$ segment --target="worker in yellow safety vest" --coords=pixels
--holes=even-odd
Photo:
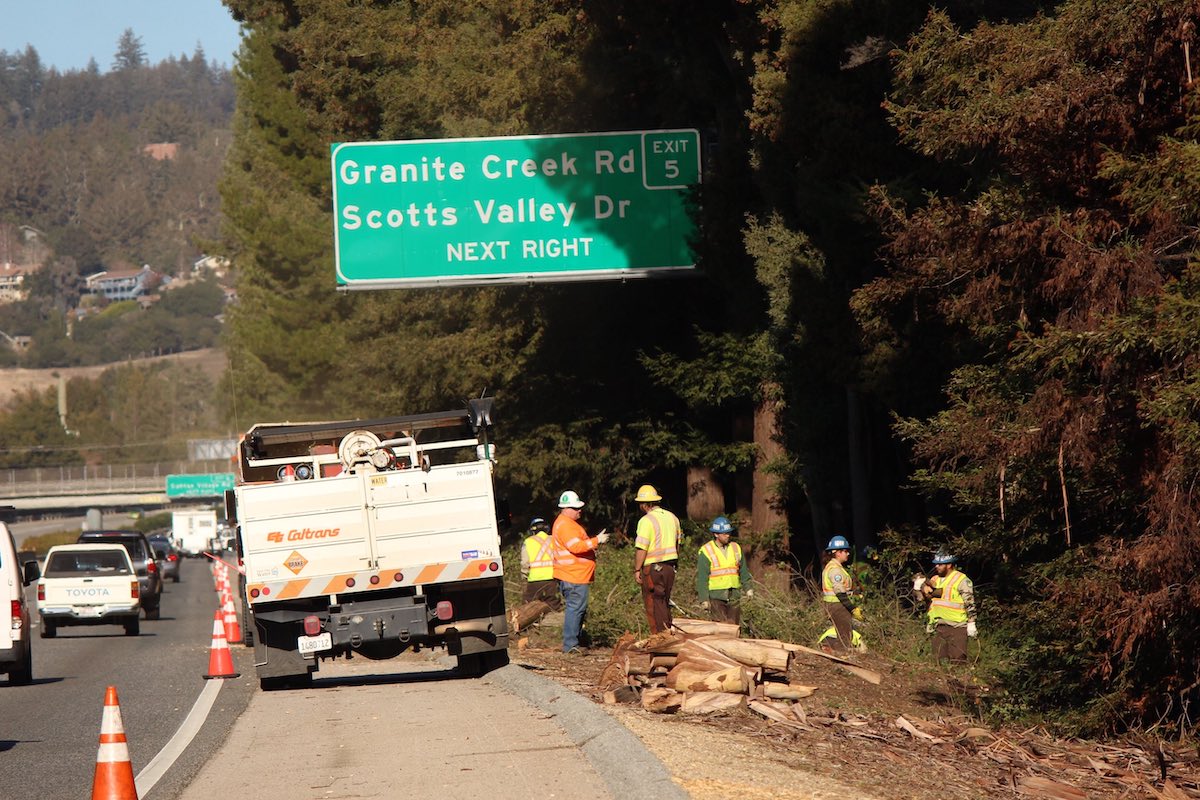
[[[844,536],[838,535],[831,538],[826,548],[828,559],[822,573],[822,602],[837,634],[835,639],[829,641],[824,647],[830,650],[847,650],[853,647],[852,635],[855,623],[863,620],[863,609],[858,605],[856,588],[852,577],[845,567],[851,553],[849,541]]]
[[[967,648],[968,638],[975,638],[977,634],[975,601],[972,581],[963,573],[957,570],[957,557],[941,549],[933,558],[935,574],[917,588],[929,603],[927,632],[934,634],[933,649],[935,660],[940,663],[943,659],[955,664],[967,661]]]
[[[647,617],[652,633],[666,631],[672,623],[670,603],[674,583],[680,525],[677,516],[660,506],[662,497],[651,484],[639,486],[635,499],[643,513],[636,530],[634,572],[636,581],[640,586]]]
[[[731,540],[737,530],[726,516],[717,516],[708,529],[714,538],[699,549],[697,560],[696,589],[703,609],[708,610],[713,621],[740,624],[741,612],[739,600],[743,593],[741,589],[746,586],[744,593],[746,597],[753,597],[753,589],[749,587],[750,573],[739,544]]]
[[[541,600],[557,610],[562,605],[558,585],[553,576],[554,560],[554,547],[549,524],[542,518],[536,517],[531,521],[528,537],[524,540],[521,555],[521,573],[526,579],[523,601],[527,603],[536,600]]]

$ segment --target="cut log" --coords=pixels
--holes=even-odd
[[[781,700],[796,700],[811,696],[816,691],[817,687],[798,684],[770,682],[763,682],[762,687],[767,698]]]
[[[795,729],[811,729],[799,722],[791,715],[790,710],[769,702],[753,700],[748,703],[748,707],[753,711],[776,722]]]
[[[652,656],[650,660],[650,672],[661,669],[669,670],[675,666],[677,662],[676,656]]]
[[[534,600],[512,609],[510,613],[510,626],[513,633],[517,633],[541,619],[544,615],[552,610],[551,606],[543,601]]]
[[[820,650],[792,643],[782,642],[775,640],[744,640],[768,644],[778,644],[791,652],[801,652],[817,656],[832,661],[845,670],[875,685],[879,685],[882,678],[881,674],[873,670],[857,666],[852,662],[838,656],[826,653]]]
[[[629,675],[646,675],[650,674],[652,667],[652,656],[648,654],[629,652],[624,655],[622,660],[625,673]]]
[[[745,703],[746,699],[743,695],[723,692],[685,692],[680,711],[685,714],[694,714],[701,715],[739,708]]]
[[[606,691],[604,695],[604,702],[607,704],[630,703],[636,703],[640,701],[640,693],[636,688],[629,686],[622,686],[612,690]]]
[[[656,655],[674,655],[687,642],[686,638],[669,631],[664,631],[651,636],[634,644],[634,649]]]
[[[706,635],[719,635],[725,637],[735,638],[739,636],[740,626],[736,624],[694,619],[676,618],[671,625],[682,633],[695,636]]]
[[[672,669],[667,675],[666,686],[681,691],[690,691],[746,693],[752,684],[747,678],[745,670],[740,666],[735,666],[716,671],[692,668],[686,664],[681,664]]]
[[[683,694],[667,688],[649,688],[642,691],[641,700],[643,709],[656,713],[673,713],[679,710],[682,703]]]
[[[764,667],[786,673],[793,658],[793,653],[781,646],[775,646],[757,642],[733,638],[716,638],[710,637],[699,641],[703,644],[743,664],[754,667]]]

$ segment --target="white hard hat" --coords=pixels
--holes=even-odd
[[[568,490],[562,493],[559,499],[558,508],[572,508],[577,509],[581,508],[586,504],[579,497],[576,491]]]

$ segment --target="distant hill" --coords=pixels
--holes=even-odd
[[[182,365],[193,366],[206,374],[215,382],[223,374],[228,362],[224,352],[216,347],[170,355],[133,360],[114,364],[48,369],[28,369],[14,368],[0,369],[0,409],[6,408],[17,394],[30,389],[42,390],[56,386],[60,377],[68,379],[79,377],[96,378],[107,369],[124,364],[143,365],[167,361]]]

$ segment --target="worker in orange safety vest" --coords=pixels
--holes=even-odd
[[[636,530],[634,571],[635,581],[639,584],[651,633],[666,631],[672,624],[671,599],[675,578],[680,524],[676,515],[660,506],[662,497],[651,484],[639,486],[635,499],[643,513]]]
[[[587,607],[590,586],[593,581],[596,563],[596,551],[599,545],[608,541],[609,536],[603,528],[595,537],[589,537],[579,522],[585,504],[575,491],[567,490],[560,495],[558,506],[560,511],[553,524],[554,561],[553,576],[558,582],[565,605],[562,652],[570,654],[582,654],[586,652],[580,641]]]
[[[544,601],[556,610],[561,607],[561,600],[558,584],[554,579],[553,571],[554,563],[554,547],[550,532],[550,525],[542,518],[536,517],[531,521],[528,537],[524,540],[521,552],[521,573],[527,579],[522,600],[527,603],[536,600]]]

